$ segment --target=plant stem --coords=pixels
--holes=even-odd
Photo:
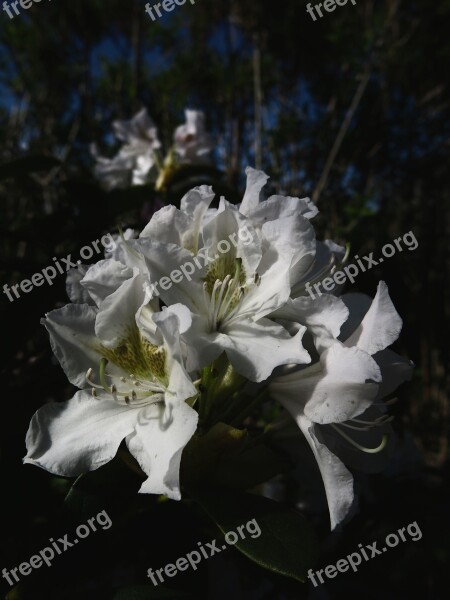
[[[232,418],[231,423],[232,426],[237,426],[241,424],[247,416],[249,416],[254,409],[261,403],[267,399],[267,395],[268,387],[262,389],[248,405],[242,411]]]

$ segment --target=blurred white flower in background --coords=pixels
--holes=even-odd
[[[205,124],[205,117],[204,112],[186,109],[185,112],[186,123],[176,128],[174,136],[175,152],[179,158],[182,164],[205,164],[210,162],[210,154],[214,147],[213,137],[206,131]]]
[[[158,136],[158,129],[144,108],[129,121],[113,121],[113,127],[116,138],[125,144],[113,158],[109,159],[100,155],[95,144],[91,144],[91,153],[96,161],[94,172],[97,179],[106,190],[125,189],[131,186],[143,185],[154,182],[157,190],[164,189],[168,180],[181,165],[211,165],[211,152],[214,146],[212,137],[205,129],[205,116],[203,112],[189,109],[185,110],[186,123],[177,127],[174,136],[174,145],[167,153],[164,159],[158,155],[162,146]]]
[[[131,185],[143,185],[148,183],[151,175],[158,162],[156,151],[161,148],[161,143],[158,138],[158,131],[153,121],[149,116],[146,109],[143,109],[128,121],[113,121],[113,127],[116,137],[124,144],[115,157],[108,159],[99,155],[95,144],[91,146],[91,152],[97,162],[94,171],[97,178],[106,190],[127,188]]]

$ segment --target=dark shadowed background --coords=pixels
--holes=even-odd
[[[9,599],[134,599],[146,598],[339,599],[396,600],[414,597],[432,600],[448,597],[441,586],[448,585],[449,543],[449,452],[448,355],[450,193],[449,0],[362,0],[339,7],[314,23],[303,1],[196,0],[153,22],[139,0],[42,1],[12,19],[0,13],[0,284],[15,284],[53,263],[53,257],[65,257],[120,225],[140,228],[163,202],[179,202],[184,190],[205,180],[235,203],[242,195],[246,165],[261,167],[270,174],[272,190],[289,196],[312,196],[321,211],[314,223],[321,237],[351,244],[351,252],[362,257],[412,230],[420,246],[414,251],[404,250],[358,278],[351,290],[374,295],[378,280],[384,279],[405,325],[395,350],[416,363],[414,379],[399,389],[395,406],[396,452],[382,474],[355,474],[360,497],[360,511],[341,534],[330,536],[327,512],[305,504],[305,512],[318,532],[323,548],[316,568],[323,568],[357,549],[358,543],[368,544],[416,520],[423,534],[421,541],[404,543],[360,567],[359,572],[342,574],[317,589],[268,573],[232,549],[171,581],[171,588],[188,595],[159,595],[138,586],[147,584],[146,569],[161,567],[195,548],[204,516],[172,501],[152,510],[158,500],[123,491],[136,489],[136,481],[123,469],[121,485],[99,499],[87,492],[63,502],[72,482],[22,464],[26,429],[33,412],[46,401],[69,399],[74,390],[55,361],[40,318],[50,310],[67,302],[63,276],[10,303],[4,293],[0,300],[2,358],[1,371],[0,466],[2,498],[0,568],[14,568],[48,544],[48,538],[71,532],[81,522],[78,510],[91,517],[105,508],[116,526],[91,535],[85,542],[26,578],[13,592],[2,578],[1,590]],[[103,154],[111,156],[117,147],[111,132],[112,120],[129,118],[145,105],[168,146],[175,126],[183,122],[185,106],[203,110],[217,145],[214,155],[216,169],[189,173],[189,183],[180,178],[163,196],[148,186],[106,194],[93,178],[90,144],[96,141]],[[296,506],[318,472],[313,462],[295,492],[284,499]],[[218,533],[212,527],[206,542]]]

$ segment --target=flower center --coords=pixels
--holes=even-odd
[[[242,299],[246,291],[246,278],[241,259],[228,259],[224,258],[219,261],[215,261],[211,266],[204,280],[203,287],[205,305],[211,330],[217,331],[229,324],[238,311]]]
[[[144,405],[159,401],[168,384],[166,372],[166,354],[164,349],[152,344],[142,336],[137,327],[132,327],[127,337],[118,345],[114,348],[108,348],[100,344],[95,349],[102,357],[100,361],[98,372],[99,384],[92,380],[93,370],[89,369],[86,375],[86,379],[92,388],[92,393],[96,397],[98,388],[113,396],[114,400],[120,404],[132,404],[136,406]],[[111,364],[111,373],[106,370],[107,364]]]

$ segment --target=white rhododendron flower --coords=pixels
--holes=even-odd
[[[381,400],[411,375],[411,365],[386,348],[398,338],[402,324],[382,281],[373,302],[361,294],[308,296],[307,285],[329,275],[345,258],[345,250],[331,241],[317,242],[311,221],[319,212],[309,199],[263,195],[268,176],[248,167],[246,192],[240,205],[233,205],[221,198],[218,208],[211,208],[215,192],[208,186],[197,187],[182,197],[179,209],[169,205],[156,212],[139,236],[128,229],[99,263],[69,272],[66,287],[73,303],[49,313],[43,323],[49,331],[53,350],[71,382],[81,389],[70,402],[47,404],[34,415],[28,431],[26,461],[60,475],[73,476],[97,468],[113,458],[123,440],[147,477],[140,491],[180,498],[179,474],[182,451],[193,437],[204,437],[215,427],[222,432],[234,427],[244,428],[256,401],[244,390],[259,382],[264,399],[266,391],[290,413],[313,450],[324,481],[333,529],[348,515],[354,499],[352,476],[341,458],[342,443],[369,455],[383,449],[389,420]],[[124,141],[131,144],[138,124],[118,124],[115,129]]]
[[[96,176],[106,189],[126,188],[130,185],[142,185],[148,182],[149,176],[156,163],[155,151],[161,147],[156,126],[147,113],[146,109],[143,109],[129,121],[114,121],[113,126],[116,137],[124,144],[116,156],[112,159],[108,159],[99,155],[94,144],[92,148],[92,153],[97,162],[95,169]]]
[[[203,187],[192,191],[183,198],[180,210],[168,206],[156,213],[133,247],[143,255],[151,281],[156,281],[185,263],[198,264],[198,268],[170,289],[160,289],[158,293],[165,305],[181,304],[189,308],[193,324],[182,337],[189,347],[188,368],[194,370],[202,368],[225,352],[235,370],[252,381],[260,382],[268,378],[276,366],[290,363],[303,364],[311,361],[300,340],[307,328],[301,327],[293,337],[283,326],[270,319],[270,315],[289,300],[292,276],[309,267],[314,258],[315,246],[314,230],[305,215],[294,212],[299,208],[309,210],[308,202],[297,199],[286,199],[286,208],[276,197],[262,203],[254,219],[245,214],[251,200],[259,196],[261,177],[266,182],[267,176],[249,169],[247,190],[242,205],[236,207],[222,199],[219,210],[207,211],[214,196],[210,189]]]
[[[213,138],[206,130],[205,125],[205,116],[203,112],[194,110],[186,109],[185,112],[186,123],[176,128],[174,136],[174,150],[179,159],[182,164],[204,164],[210,162],[210,154],[214,147]]]
[[[179,338],[179,318],[167,310],[155,313],[143,291],[142,278],[137,272],[121,283],[118,262],[116,271],[109,264],[105,273],[95,265],[87,273],[88,289],[96,306],[85,304],[71,304],[49,313],[43,322],[49,332],[53,350],[70,381],[81,389],[69,402],[47,404],[34,414],[27,435],[27,455],[24,460],[59,475],[73,476],[98,468],[114,457],[123,439],[148,478],[141,486],[141,492],[165,494],[179,500],[179,470],[182,450],[196,430],[198,415],[185,401],[196,396],[196,390],[184,367]],[[105,289],[103,277],[106,273],[111,288]]]
[[[320,426],[328,425],[356,449],[368,453],[376,452],[382,449],[387,437],[380,435],[378,447],[366,447],[352,438],[358,434],[377,428],[387,422],[381,411],[372,422],[361,417],[372,406],[410,377],[411,365],[386,348],[396,340],[401,330],[402,322],[391,301],[385,284],[381,281],[374,299],[368,310],[365,296],[354,296],[351,303],[350,318],[354,330],[342,341],[332,338],[332,329],[324,324],[313,334],[320,353],[320,361],[312,366],[277,377],[270,384],[270,394],[282,404],[295,420],[309,443],[320,468],[328,501],[332,528],[336,527],[347,515],[353,503],[353,477],[340,459],[328,449],[321,435]],[[346,319],[344,312],[336,313],[335,325],[339,329]],[[294,302],[285,313],[286,318],[295,316]],[[356,324],[355,319],[365,308],[367,312],[361,322]]]
[[[134,164],[132,157],[126,154],[120,153],[113,158],[109,159],[100,155],[95,144],[91,144],[91,153],[96,161],[94,172],[96,177],[103,188],[108,191],[115,189],[126,189],[130,184],[131,175]]]

